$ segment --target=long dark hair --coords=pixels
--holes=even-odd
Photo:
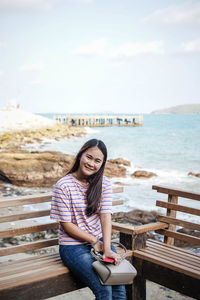
[[[103,162],[99,170],[94,174],[88,177],[87,180],[89,182],[89,186],[86,193],[87,199],[87,204],[86,215],[89,216],[96,212],[101,199],[102,187],[103,174],[107,157],[107,149],[103,141],[95,139],[91,139],[85,143],[79,151],[75,158],[75,161],[71,169],[68,173],[73,173],[77,171],[79,167],[80,163],[80,160],[83,153],[90,148],[97,146],[104,156]]]

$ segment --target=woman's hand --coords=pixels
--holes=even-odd
[[[104,250],[103,258],[109,257],[110,258],[114,258],[115,262],[116,265],[120,263],[121,259],[120,255],[114,252],[110,249],[105,251]]]
[[[95,245],[93,247],[96,252],[103,252],[103,243],[102,242],[98,240],[96,244],[95,242]]]

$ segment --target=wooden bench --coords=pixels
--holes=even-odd
[[[200,223],[191,221],[187,221],[182,217],[176,215],[179,214],[195,217],[200,216],[200,209],[192,208],[190,203],[178,204],[178,197],[184,198],[185,202],[193,200],[200,201],[200,194],[192,193],[180,190],[165,187],[153,186],[152,188],[158,192],[168,195],[168,202],[157,200],[155,206],[162,208],[166,208],[166,216],[162,215],[158,216],[158,222],[140,226],[136,228],[131,227],[131,225],[113,224],[113,227],[121,232],[120,235],[121,242],[125,244],[128,248],[133,250],[133,263],[139,273],[134,281],[132,292],[133,299],[140,300],[146,300],[146,279],[196,299],[200,299],[200,254],[174,246],[174,240],[180,240],[188,243],[191,247],[200,247]],[[154,231],[163,236],[163,241],[159,241],[151,239],[146,239],[146,232]],[[194,230],[197,234],[194,236],[175,230],[177,226]]]
[[[39,255],[33,254],[28,257],[15,259],[16,257],[10,261],[5,262],[5,261],[0,264],[0,299],[4,300],[8,299],[9,300],[15,299],[25,300],[29,299],[34,300],[44,299],[75,290],[84,287],[80,282],[75,281],[71,273],[62,263],[58,253],[58,249],[52,249],[53,252]],[[21,213],[9,214],[0,217],[1,228],[0,233],[0,238],[2,239],[33,233],[59,229],[57,223],[49,219],[50,208],[47,209]],[[29,251],[39,251],[44,248],[54,246],[58,244],[58,237],[49,237],[30,242],[26,242],[23,244],[0,248],[0,256],[11,257],[7,255],[17,255]],[[24,196],[12,198],[0,198],[0,209],[12,207],[16,208],[20,206],[27,205],[39,204],[51,201],[51,193],[45,193],[38,195]],[[20,220],[20,224],[19,228],[7,228],[4,226],[10,224],[7,222],[15,222]],[[114,193],[123,191],[123,188],[118,187],[112,190]],[[113,205],[118,205],[124,202],[120,200],[113,201]],[[30,225],[30,219],[32,219],[37,217],[37,222]],[[38,223],[40,217],[45,217],[45,221]],[[29,224],[24,224],[25,220],[29,220]]]

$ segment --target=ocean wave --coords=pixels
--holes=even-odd
[[[100,131],[97,129],[96,129],[89,127],[85,127],[86,133],[89,134],[99,133]]]

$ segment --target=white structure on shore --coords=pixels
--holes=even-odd
[[[20,105],[21,104],[17,103],[16,99],[12,99],[10,100],[9,100],[6,106],[7,107],[1,108],[0,107],[0,111],[3,111],[8,110],[6,111],[11,110],[15,110],[20,109]]]
[[[14,132],[26,130],[31,130],[38,129],[44,127],[51,127],[56,126],[57,122],[55,120],[51,119],[45,117],[21,110],[18,108],[10,107],[12,108],[8,108],[0,109],[0,134],[6,132],[10,132],[10,131]]]

